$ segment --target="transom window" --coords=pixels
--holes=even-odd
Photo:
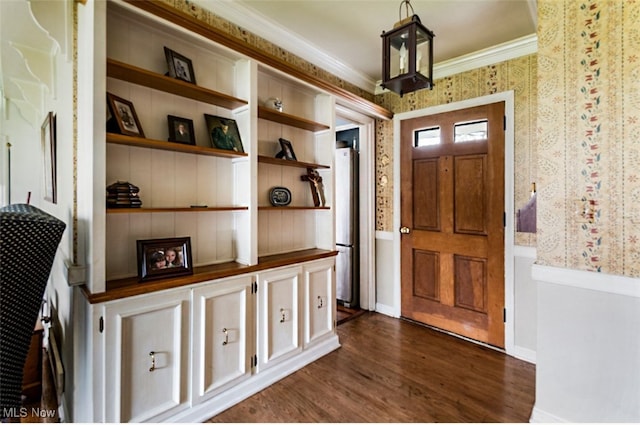
[[[422,147],[426,146],[437,145],[441,143],[441,130],[439,126],[415,131],[414,136],[414,147]]]
[[[488,119],[476,121],[457,123],[454,126],[455,132],[454,143],[461,143],[482,140],[486,140],[488,135]]]

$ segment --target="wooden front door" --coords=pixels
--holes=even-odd
[[[401,253],[402,316],[499,347],[504,347],[504,102],[406,120],[401,123]]]

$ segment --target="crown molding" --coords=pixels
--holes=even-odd
[[[292,53],[309,62],[371,93],[375,91],[376,81],[363,73],[357,71],[329,55],[307,40],[297,37],[292,37],[290,31],[285,27],[250,8],[233,1],[227,0],[215,3],[222,6],[211,11],[215,14]],[[193,2],[210,11],[210,3],[203,0],[194,0]]]
[[[465,55],[445,61],[434,64],[434,80],[445,78],[449,76],[513,59],[532,54],[537,53],[537,34],[533,34],[503,43]],[[377,95],[388,91],[380,87],[380,81],[378,82],[375,93]]]

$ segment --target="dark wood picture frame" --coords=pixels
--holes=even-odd
[[[47,114],[41,126],[41,140],[43,160],[43,199],[55,204],[57,203],[57,168],[56,153],[57,149],[56,130],[56,114],[50,111]]]
[[[279,142],[281,147],[281,151],[276,155],[276,158],[281,158],[287,160],[297,161],[297,159],[292,146],[291,142],[283,138],[279,138]]]
[[[137,252],[138,274],[139,281],[144,281],[193,274],[191,247],[191,241],[190,237],[180,237],[176,238],[172,238],[141,240],[137,240]]]
[[[108,129],[113,130],[117,129],[121,134],[145,138],[144,133],[134,108],[133,103],[123,98],[117,96],[111,93],[107,93],[108,108],[110,108],[110,112],[116,124],[115,126],[110,126],[107,123]]]
[[[169,71],[168,74],[171,77],[194,84],[196,84],[195,74],[191,60],[184,56],[172,50],[165,46],[164,49],[166,59]]]
[[[223,117],[204,114],[208,132],[212,147],[218,149],[229,150],[244,153],[244,149],[242,143],[241,138],[236,121],[233,119]]]
[[[184,118],[171,115],[167,116],[169,136],[168,140],[172,142],[194,145],[196,144],[195,140],[194,125],[191,119]]]

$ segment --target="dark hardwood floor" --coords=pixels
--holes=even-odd
[[[209,422],[427,422],[528,422],[534,402],[535,388],[535,366],[491,349],[471,343],[417,324],[374,313],[367,312],[337,326],[342,347],[255,395],[212,418]]]

